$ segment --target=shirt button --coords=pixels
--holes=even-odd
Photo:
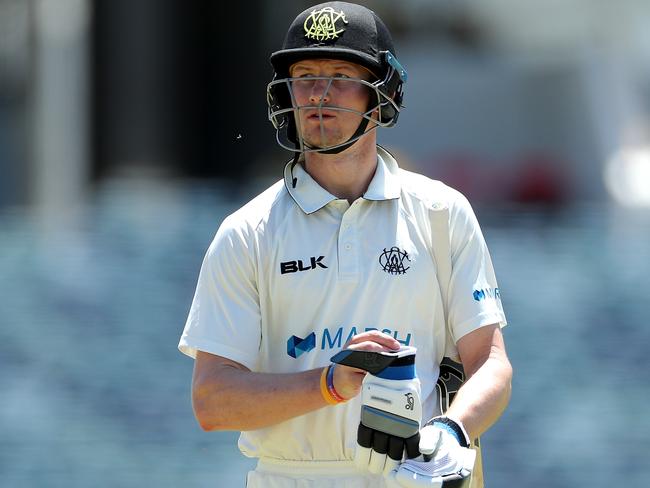
[[[345,249],[349,251],[350,249],[351,251],[352,245],[350,243],[346,243],[345,245]]]

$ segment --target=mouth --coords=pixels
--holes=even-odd
[[[337,116],[331,111],[325,111],[309,110],[306,114],[306,119],[310,121],[330,120],[335,118]]]

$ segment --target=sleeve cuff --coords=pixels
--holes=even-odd
[[[478,315],[455,326],[452,331],[453,335],[454,343],[467,334],[482,327],[493,324],[497,324],[502,328],[506,326],[507,324],[506,318],[504,314],[500,312],[486,312]]]
[[[197,351],[201,351],[220,356],[241,364],[251,370],[253,370],[255,363],[255,358],[238,349],[232,348],[213,341],[203,340],[198,340],[195,338],[182,336],[177,348],[184,354],[192,358],[196,358]]]

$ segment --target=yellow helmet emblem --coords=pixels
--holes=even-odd
[[[319,41],[334,39],[338,38],[345,29],[343,25],[337,26],[337,22],[341,21],[345,24],[348,24],[343,11],[337,12],[331,7],[326,7],[320,10],[313,10],[304,23],[305,37]]]

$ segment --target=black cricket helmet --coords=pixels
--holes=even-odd
[[[397,60],[391,34],[381,19],[372,11],[360,5],[344,2],[335,1],[316,5],[300,13],[292,23],[286,35],[282,49],[271,54],[270,61],[274,69],[274,76],[267,88],[268,116],[277,131],[277,141],[284,148],[298,153],[313,151],[325,153],[338,153],[350,146],[363,135],[378,126],[391,128],[396,122],[402,105],[404,84],[407,77],[406,71]],[[312,147],[303,140],[296,128],[295,112],[298,108],[292,90],[291,65],[304,59],[336,59],[355,63],[368,69],[375,77],[373,81],[353,80],[367,86],[371,94],[368,110],[364,113],[357,112],[363,119],[357,130],[348,141],[333,146],[321,147]],[[327,106],[328,110],[351,111],[342,107]],[[329,80],[325,93],[329,90],[334,78],[325,78]],[[322,104],[312,108],[323,108]],[[372,118],[374,112],[379,114]]]

